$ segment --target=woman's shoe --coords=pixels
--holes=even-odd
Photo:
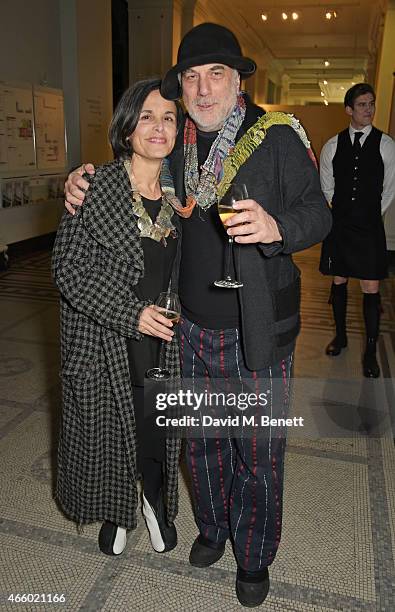
[[[168,524],[165,518],[165,514],[162,496],[160,492],[158,504],[155,507],[151,505],[143,493],[143,506],[142,510],[150,536],[151,545],[156,552],[167,552],[175,548],[177,544],[177,533],[174,523]]]
[[[120,555],[124,551],[127,542],[126,537],[126,529],[118,526],[111,522],[105,521],[103,524],[99,533],[98,541],[100,550],[106,555],[115,556]]]

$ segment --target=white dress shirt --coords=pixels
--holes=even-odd
[[[381,201],[381,209],[382,215],[386,211],[395,200],[395,141],[388,135],[383,132],[380,143],[380,152],[384,166],[384,174],[383,187]],[[337,148],[338,134],[328,140],[322,149],[320,157],[320,170],[321,188],[328,202],[330,203],[334,194],[335,180],[333,174],[333,166],[332,162]],[[352,144],[354,143],[354,136],[355,132],[363,132],[360,140],[361,148],[372,129],[372,125],[365,126],[363,129],[356,129],[349,125],[349,131]]]

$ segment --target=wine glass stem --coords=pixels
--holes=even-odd
[[[165,365],[165,340],[162,339],[161,341],[159,357],[159,369],[162,370],[164,369]]]
[[[231,273],[230,275],[231,266],[233,259],[233,248],[234,238],[229,236],[228,241],[228,252],[226,261],[225,278],[227,279],[231,279]]]

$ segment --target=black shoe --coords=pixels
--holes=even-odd
[[[99,548],[104,554],[112,556],[118,556],[123,552],[126,546],[126,529],[118,526],[111,522],[105,521],[102,526],[99,533],[98,540]]]
[[[238,567],[236,582],[236,592],[239,602],[246,607],[255,607],[261,605],[265,600],[269,592],[270,584],[268,568],[258,572],[248,572]]]
[[[376,357],[376,340],[368,340],[365,353],[363,359],[363,373],[365,377],[370,378],[378,378],[380,375],[380,369]]]
[[[338,356],[341,352],[342,349],[347,347],[347,338],[345,337],[340,337],[336,336],[327,346],[326,349],[326,354],[330,356]]]
[[[224,554],[226,542],[214,543],[200,535],[195,540],[192,546],[189,557],[189,563],[195,567],[202,568],[209,567],[218,561]]]
[[[142,510],[150,536],[151,545],[156,552],[167,552],[173,550],[177,544],[177,533],[174,523],[168,524],[165,517],[165,511],[162,496],[160,492],[158,504],[155,507],[149,503],[144,494],[143,495],[143,506]]]

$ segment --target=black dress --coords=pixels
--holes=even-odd
[[[155,427],[155,418],[154,407],[146,393],[144,393],[145,373],[148,369],[158,365],[160,345],[160,339],[144,334],[141,340],[127,339],[127,345],[130,375],[132,384],[136,425],[136,434],[138,451],[137,455],[138,465],[143,459],[152,458],[162,462],[165,457],[165,439]],[[168,289],[174,260],[176,255],[177,245],[177,240],[170,236],[167,239],[167,247],[149,238],[141,238],[144,257],[144,275],[139,281],[135,288],[136,295],[142,300],[156,300],[160,293]],[[142,198],[144,206],[151,219],[155,221],[161,205],[161,199],[155,201]]]

